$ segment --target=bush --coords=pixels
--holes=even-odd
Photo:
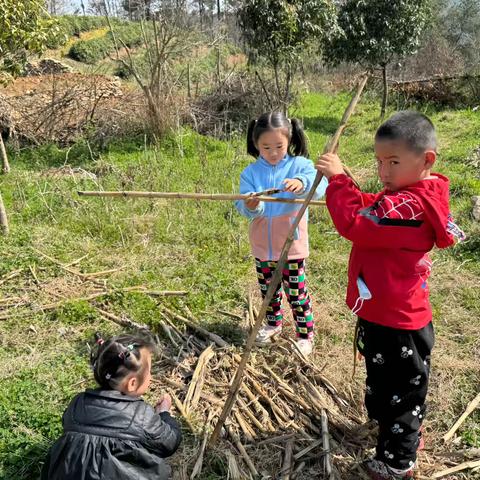
[[[68,56],[73,59],[84,63],[93,64],[103,59],[110,53],[115,52],[115,46],[111,32],[107,32],[105,36],[98,38],[87,40],[81,40],[73,44],[68,52]],[[127,47],[132,48],[139,46],[142,42],[142,35],[140,25],[135,23],[120,23],[114,25],[115,35],[118,41],[122,41]]]
[[[101,38],[84,41],[80,40],[72,45],[68,53],[68,57],[83,63],[94,64],[106,57],[110,50],[111,51],[113,46],[110,40],[105,37],[101,37]]]

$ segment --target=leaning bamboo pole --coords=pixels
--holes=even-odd
[[[82,196],[101,197],[145,198],[182,199],[206,200],[221,201],[244,200],[252,197],[248,194],[215,194],[193,193],[171,192],[128,191],[77,191],[78,195]],[[273,202],[295,204],[304,204],[304,199],[269,197],[271,196],[255,196],[255,199],[266,202]],[[309,205],[320,206],[325,206],[325,201],[312,201]]]
[[[243,380],[244,374],[255,339],[259,329],[264,321],[267,309],[280,282],[284,266],[292,243],[293,243],[295,231],[312,199],[316,189],[322,178],[322,174],[318,171],[314,183],[295,219],[291,227],[281,253],[260,310],[254,325],[248,339],[240,362],[230,388],[229,394],[226,400],[222,411],[212,434],[208,445],[213,446],[219,438],[223,427],[236,401],[237,396]],[[332,152],[336,151],[339,140],[347,125],[347,123],[357,104],[368,79],[368,75],[365,75],[360,82],[356,93],[345,111],[340,124],[332,139],[328,143],[324,152]]]

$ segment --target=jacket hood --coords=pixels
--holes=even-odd
[[[453,235],[447,231],[447,226],[450,218],[449,199],[449,179],[442,175],[437,173],[432,173],[431,176],[436,178],[422,180],[405,188],[404,190],[412,192],[422,203],[426,217],[433,228],[435,232],[435,245],[440,248],[445,248],[455,243]]]

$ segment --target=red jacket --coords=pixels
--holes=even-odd
[[[448,179],[440,174],[434,174],[435,178],[420,181],[396,192],[385,190],[377,194],[362,193],[346,175],[335,175],[330,178],[326,194],[327,206],[338,232],[353,243],[349,264],[347,298],[347,306],[363,319],[389,327],[411,330],[422,328],[432,320],[427,281],[431,270],[431,262],[427,254],[434,246],[444,248],[453,244],[455,235],[460,237],[464,234],[450,221]],[[361,299],[357,282],[360,276],[372,294],[370,299]]]

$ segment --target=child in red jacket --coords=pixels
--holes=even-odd
[[[427,280],[433,266],[427,253],[435,246],[443,248],[453,245],[455,237],[463,240],[463,234],[452,221],[449,211],[448,178],[431,171],[436,159],[436,135],[432,122],[422,114],[411,111],[403,111],[396,114],[379,127],[375,137],[375,149],[379,177],[385,188],[378,194],[362,193],[344,173],[340,160],[336,154],[324,154],[315,166],[330,180],[326,195],[327,206],[338,232],[352,242],[348,276],[347,305],[359,317],[356,343],[359,351],[365,357],[367,374],[365,402],[369,417],[378,421],[379,433],[375,457],[366,462],[365,466],[371,478],[378,480],[413,479],[413,470],[420,441],[430,367],[430,353],[435,341]]]

